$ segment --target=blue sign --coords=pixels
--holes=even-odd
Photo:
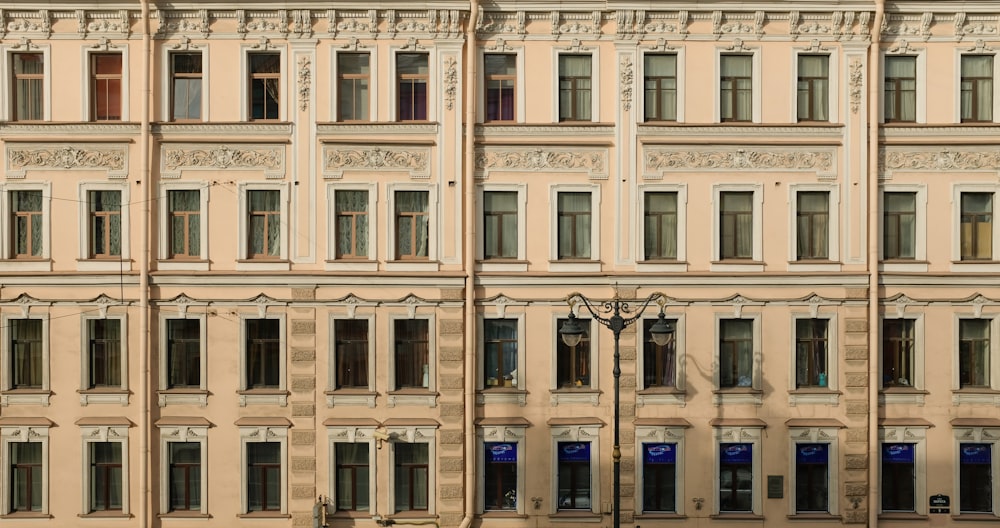
[[[643,445],[644,463],[651,464],[674,464],[676,461],[676,444],[672,443],[659,443],[657,444],[647,443]]]
[[[964,443],[960,445],[960,462],[963,464],[991,464],[991,444],[974,444]]]
[[[907,463],[914,464],[914,444],[904,443],[895,443],[891,444],[882,444],[882,459],[884,462]]]
[[[826,465],[828,462],[828,444],[796,444],[796,460],[797,464],[805,464]]]
[[[728,443],[720,445],[720,462],[724,464],[748,464],[752,463],[752,444],[746,443]]]
[[[558,461],[590,461],[590,442],[558,442]]]
[[[516,443],[501,443],[489,442],[485,444],[485,456],[486,462],[501,463],[515,463],[517,460],[517,454]]]

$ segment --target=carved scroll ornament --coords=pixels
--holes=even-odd
[[[720,150],[697,150],[674,148],[650,148],[644,154],[644,163],[646,178],[655,179],[664,172],[688,170],[712,171],[723,170],[764,170],[815,171],[818,177],[835,177],[835,150],[797,149],[767,149],[739,148]]]
[[[223,146],[193,145],[164,146],[161,162],[161,176],[166,177],[179,177],[182,170],[263,169],[266,178],[284,178],[285,155],[283,146],[259,145]]]
[[[23,177],[27,169],[74,169],[107,170],[109,178],[125,178],[127,171],[127,146],[123,145],[108,146],[82,145],[69,145],[61,147],[53,147],[33,145],[7,145],[7,178]]]
[[[549,171],[586,172],[591,179],[604,179],[608,178],[607,163],[608,154],[606,149],[576,149],[560,148],[556,149],[540,148],[501,148],[499,149],[484,149],[477,152],[475,162],[477,177],[486,177],[490,171]]]
[[[370,148],[358,146],[329,146],[324,149],[323,158],[324,177],[337,178],[342,176],[344,170],[379,171],[404,171],[409,172],[411,178],[427,178],[430,174],[430,153],[428,148],[420,147],[391,147],[387,146]]]

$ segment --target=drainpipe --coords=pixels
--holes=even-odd
[[[475,137],[477,80],[476,31],[475,24],[479,10],[479,0],[470,0],[469,15],[466,24],[465,70],[464,169],[465,173],[464,228],[465,235],[464,252],[464,266],[466,274],[465,289],[465,344],[464,395],[465,483],[464,488],[465,512],[459,528],[469,528],[476,512],[476,442],[475,419],[476,357],[475,274],[476,223],[475,218]]]
[[[140,303],[139,331],[140,339],[139,370],[139,405],[140,409],[139,430],[139,484],[138,527],[143,528],[148,527],[149,517],[149,463],[150,457],[149,438],[150,434],[149,383],[149,358],[151,354],[149,324],[150,313],[149,304],[150,218],[151,188],[150,158],[151,62],[150,17],[149,0],[139,0],[141,8],[143,53],[142,58],[141,126],[139,143],[140,157],[140,170],[139,187],[142,205],[139,265],[140,269],[139,285]]]
[[[868,248],[869,290],[868,397],[868,527],[874,528],[878,527],[879,495],[878,491],[879,463],[879,416],[878,393],[880,382],[878,367],[878,355],[880,335],[879,312],[880,307],[879,282],[879,216],[878,212],[879,182],[879,126],[881,106],[879,102],[880,52],[881,28],[884,16],[884,0],[875,0],[875,14],[873,22],[869,52],[868,84],[869,92],[868,175]]]

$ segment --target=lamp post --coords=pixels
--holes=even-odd
[[[614,299],[595,304],[580,293],[573,293],[566,298],[571,307],[568,319],[559,330],[562,341],[569,347],[575,347],[583,338],[585,330],[578,322],[573,309],[577,304],[582,304],[590,313],[592,318],[613,331],[614,339],[614,363],[613,374],[614,378],[613,461],[613,528],[620,528],[621,493],[620,488],[620,377],[621,373],[619,341],[622,330],[639,320],[647,307],[655,300],[660,308],[657,320],[650,329],[651,339],[659,346],[667,345],[670,341],[674,330],[673,323],[666,320],[663,307],[666,298],[663,294],[655,293],[646,298],[638,309],[630,309],[629,301],[621,301],[616,291]]]

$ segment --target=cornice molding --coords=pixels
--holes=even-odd
[[[56,135],[113,136],[139,136],[141,129],[141,125],[137,123],[91,123],[87,122],[75,123],[22,123],[9,122],[0,124],[0,133],[4,136],[52,136]]]
[[[665,136],[686,137],[724,138],[729,137],[745,139],[749,137],[788,138],[796,138],[841,139],[844,134],[844,127],[839,125],[829,126],[748,126],[709,125],[703,126],[676,125],[662,124],[651,125],[639,124],[637,128],[637,135],[641,137],[661,137]]]
[[[292,132],[292,123],[156,123],[151,126],[152,133],[164,136],[209,136],[218,135],[230,140],[234,136],[265,136],[290,137]],[[162,138],[167,141],[167,137]]]
[[[281,145],[253,144],[168,144],[163,146],[160,158],[160,175],[164,178],[179,178],[183,170],[201,170],[258,169],[263,170],[266,179],[282,179],[285,174],[285,147]]]
[[[593,125],[577,125],[475,125],[475,135],[486,138],[507,137],[522,138],[526,137],[539,138],[546,137],[555,142],[561,141],[568,138],[593,137],[612,138],[615,132],[615,126],[599,124]]]
[[[128,153],[129,149],[127,144],[93,144],[83,143],[63,144],[57,147],[47,143],[5,143],[6,178],[24,178],[27,170],[37,169],[44,170],[105,170],[108,178],[126,178],[128,170]]]
[[[433,136],[437,134],[440,127],[438,123],[321,123],[316,125],[317,135],[373,135],[379,137],[398,135],[402,136],[419,135]]]

